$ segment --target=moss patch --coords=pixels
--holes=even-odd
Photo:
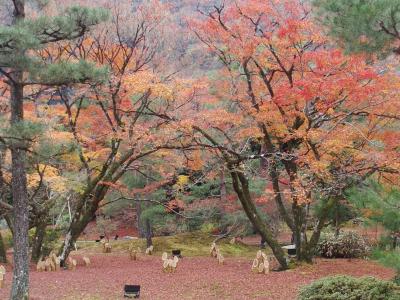
[[[164,252],[170,252],[175,249],[180,249],[183,256],[189,257],[198,256],[208,256],[211,244],[215,238],[206,233],[198,232],[188,233],[171,236],[157,237],[153,237],[154,253],[156,255],[160,255]],[[253,257],[258,249],[258,247],[256,246],[245,245],[240,243],[230,244],[228,239],[223,239],[217,242],[217,244],[221,251],[226,256],[249,257]],[[146,247],[146,239],[134,239],[136,240],[122,241],[110,241],[113,249],[113,253],[123,252],[127,252],[131,244],[135,248],[140,247],[143,253]],[[94,242],[88,242],[78,241],[78,245],[80,249],[93,250],[101,252],[101,248],[99,244]]]

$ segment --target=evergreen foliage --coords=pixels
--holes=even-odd
[[[345,48],[350,51],[387,54],[391,51],[399,52],[399,48],[393,49],[393,42],[400,40],[399,30],[400,28],[400,0],[316,0],[312,3],[316,5],[319,18],[323,24],[327,25],[330,34],[344,43]]]
[[[66,85],[88,81],[98,82],[105,78],[105,70],[99,70],[85,62],[59,62],[53,65],[51,61],[40,60],[37,55],[37,51],[49,46],[53,43],[68,40],[72,40],[82,36],[93,26],[107,19],[108,13],[102,9],[92,9],[76,6],[67,8],[63,14],[53,17],[40,15],[36,17],[27,14],[26,6],[27,2],[23,0],[12,0],[12,9],[11,24],[0,26],[0,71],[3,76],[3,80],[10,88],[10,95],[11,119],[8,139],[12,141],[6,144],[11,149],[12,161],[12,184],[11,188],[13,208],[14,268],[13,284],[10,299],[17,300],[29,298],[29,238],[28,234],[29,226],[29,199],[27,189],[27,151],[32,143],[31,136],[37,134],[40,128],[40,124],[31,124],[24,119],[24,102],[25,98],[24,89],[26,85]],[[45,5],[46,1],[38,1],[39,6]]]
[[[374,181],[368,181],[366,185],[358,187],[355,187],[347,191],[347,197],[363,214],[369,224],[378,224],[384,227],[388,235],[382,238],[379,248],[374,251],[373,257],[383,263],[383,264],[396,270],[397,274],[396,276],[397,280],[400,276],[400,253],[397,245],[399,241],[400,227],[400,191],[395,188],[388,188]]]
[[[330,207],[326,208],[325,204],[326,200],[318,197],[318,201],[313,206],[314,214],[319,217],[327,211],[328,213],[327,219],[329,223],[331,223],[335,228],[337,234],[339,234],[341,227],[348,221],[356,217],[357,216],[357,212],[347,200],[337,201]]]
[[[347,191],[347,198],[359,209],[363,212],[365,217],[370,223],[382,225],[392,236],[400,232],[400,191],[395,188],[387,188],[374,181],[369,181],[366,185],[355,187]]]

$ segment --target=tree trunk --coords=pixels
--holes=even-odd
[[[315,224],[313,232],[309,241],[305,241],[301,244],[300,253],[299,257],[300,255],[301,260],[311,263],[313,258],[315,254],[315,250],[319,241],[321,232],[324,225],[328,216],[328,214],[332,207],[337,203],[337,199],[333,198],[331,198],[325,203],[322,215],[319,218],[316,225]]]
[[[63,245],[61,247],[59,251],[59,255],[60,260],[64,262],[68,257],[76,242],[80,235],[92,219],[95,212],[96,211],[92,212],[92,209],[84,211],[83,215],[76,213],[73,217],[72,221],[66,235],[64,239]]]
[[[312,263],[312,260],[314,256],[316,246],[319,239],[321,227],[315,234],[313,241],[316,239],[315,243],[312,243],[306,240],[306,228],[303,226],[305,222],[304,219],[305,214],[304,207],[299,205],[295,205],[294,211],[295,227],[294,235],[295,239],[296,253],[296,260],[308,263]]]
[[[144,238],[145,236],[145,230],[142,223],[141,217],[142,209],[141,205],[142,205],[140,201],[135,201],[136,212],[137,220],[137,224],[138,234],[140,238]]]
[[[124,172],[122,171],[118,171],[118,169],[123,163],[127,163],[129,155],[125,154],[128,158],[124,158],[118,163],[113,164],[109,169],[108,174],[93,180],[87,187],[83,195],[79,200],[74,210],[74,213],[62,246],[59,250],[59,257],[61,261],[65,261],[79,236],[83,232],[86,227],[92,220],[96,212],[99,207],[99,203],[103,200],[108,191],[109,187],[105,185],[99,185],[100,180],[114,182],[120,179]]]
[[[34,262],[38,262],[42,254],[42,247],[44,239],[46,232],[46,222],[42,222],[37,225],[35,232],[35,234],[32,247],[32,253],[31,257]]]
[[[304,250],[307,244],[307,242],[305,238],[305,229],[303,225],[304,225],[305,221],[304,219],[305,215],[305,209],[304,205],[298,205],[295,201],[292,206],[292,210],[294,221],[294,226],[293,230],[295,246],[296,246],[296,258],[298,261],[302,261],[311,262],[312,258],[309,257],[309,256]]]
[[[227,192],[226,187],[225,176],[225,172],[224,167],[222,167],[220,173],[220,198],[222,202],[226,201]]]
[[[28,240],[29,220],[29,215],[27,188],[26,166],[25,165],[26,157],[25,146],[23,142],[19,141],[14,143],[11,147],[12,165],[12,187],[13,213],[14,217],[13,222],[14,232],[13,236],[14,246],[14,265],[13,282],[10,299],[17,300],[28,299],[29,283],[29,244]],[[15,82],[11,86],[11,124],[16,125],[23,120],[23,86],[17,82],[22,82],[22,72],[17,71],[13,76]]]
[[[13,212],[13,225],[14,229],[13,240],[14,253],[13,258],[14,264],[13,275],[13,279],[10,297],[11,300],[24,300],[29,298],[29,239],[28,241],[29,219],[26,167],[25,163],[26,159],[26,153],[24,141],[15,140],[11,146],[12,170],[12,179],[11,186],[12,190]],[[10,100],[11,110],[11,126],[14,126],[22,122],[24,117],[23,100],[24,96],[23,92],[24,88],[23,83],[23,72],[20,70],[12,70],[10,84],[11,96]],[[25,18],[25,0],[13,0],[14,9],[13,16],[13,25]],[[24,50],[16,52],[16,57],[24,57]]]
[[[146,242],[147,248],[153,245],[152,240],[152,235],[153,237],[151,222],[149,218],[148,217],[145,221],[145,230]]]
[[[3,237],[2,236],[0,232],[0,262],[3,263],[7,263],[6,251],[6,247],[4,243]]]
[[[79,237],[83,231],[91,221],[97,210],[99,206],[100,201],[103,200],[108,190],[108,186],[100,185],[93,189],[89,186],[88,191],[79,201],[79,203],[75,209],[71,222],[63,243],[59,250],[58,255],[61,261],[65,261],[68,257],[71,250]],[[117,175],[115,181],[118,179],[123,175]]]
[[[340,233],[340,223],[339,216],[340,218],[339,213],[339,203],[336,204],[335,213],[335,236],[338,237]]]
[[[102,185],[95,188],[89,186],[82,197],[79,200],[77,205],[76,205],[74,213],[66,235],[63,244],[59,250],[58,256],[62,262],[66,261],[71,250],[75,244],[77,240],[86,227],[93,219],[99,206],[100,201],[104,199],[104,197],[108,190],[107,186]]]
[[[264,236],[261,236],[260,247],[261,249],[265,249],[266,247],[266,240],[262,237]]]
[[[262,219],[258,211],[251,198],[250,192],[249,190],[248,181],[245,176],[241,171],[236,171],[240,166],[229,166],[230,173],[233,181],[233,185],[235,192],[236,192],[244,210],[247,216],[254,227],[260,234],[263,239],[265,240],[272,250],[273,253],[280,265],[281,269],[285,270],[288,268],[284,252],[278,242],[274,237],[272,232],[268,228],[265,223]]]

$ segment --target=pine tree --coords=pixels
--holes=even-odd
[[[88,29],[107,18],[107,13],[103,10],[96,10],[80,7],[71,7],[66,10],[63,15],[52,17],[40,16],[36,18],[31,18],[24,13],[28,1],[22,0],[12,0],[13,13],[11,26],[0,26],[0,71],[6,84],[10,87],[11,124],[12,132],[18,134],[7,142],[11,150],[12,162],[12,192],[14,239],[14,266],[13,283],[10,298],[14,300],[28,299],[29,285],[29,273],[28,238],[29,216],[27,188],[26,161],[26,151],[30,145],[24,137],[24,130],[29,129],[29,125],[24,123],[24,87],[28,85],[40,84],[47,85],[61,85],[92,80],[99,80],[105,75],[104,71],[84,61],[73,63],[64,63],[50,64],[39,60],[34,55],[34,50],[38,50],[52,43],[77,38],[85,34]],[[36,1],[40,4],[44,1]]]
[[[374,181],[369,181],[368,184],[359,187],[355,187],[346,192],[347,197],[363,214],[367,221],[371,224],[378,224],[382,226],[387,233],[387,236],[383,237],[379,247],[374,251],[373,256],[383,264],[396,270],[397,271],[396,280],[398,283],[400,279],[400,259],[399,250],[397,246],[400,235],[400,191],[395,188],[388,188]]]
[[[396,54],[400,54],[400,48],[393,43],[400,41],[400,0],[314,0],[314,4],[317,10],[321,22],[327,26],[331,35],[344,43],[345,48],[350,51],[360,52],[366,52],[383,54],[387,54],[394,51]]]

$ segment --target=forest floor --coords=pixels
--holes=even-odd
[[[63,270],[55,272],[36,272],[33,265],[30,277],[31,287],[31,300],[123,300],[123,284],[141,284],[141,299],[268,299],[275,300],[295,299],[300,287],[322,277],[337,274],[347,274],[357,276],[369,275],[384,279],[388,279],[394,275],[391,271],[371,261],[354,259],[353,260],[341,259],[330,260],[326,259],[317,259],[314,265],[304,265],[292,270],[281,272],[271,272],[266,275],[255,274],[251,272],[251,258],[227,257],[225,265],[218,265],[217,261],[210,257],[185,257],[181,259],[175,273],[167,274],[162,271],[162,265],[160,256],[142,256],[136,261],[131,261],[126,253],[99,254],[80,250],[72,255],[79,261],[76,271]],[[0,299],[8,299],[12,279],[10,266],[7,266],[7,272],[5,282],[5,288],[0,289]],[[88,255],[91,260],[91,266],[83,267],[82,255]]]
[[[153,256],[140,255],[139,260],[131,261],[128,254],[128,246],[140,247],[143,252],[146,242],[142,239],[110,241],[113,249],[111,254],[103,254],[99,243],[81,240],[78,244],[79,250],[72,252],[71,256],[79,261],[76,271],[63,270],[55,272],[37,272],[35,266],[31,265],[30,281],[31,285],[30,300],[123,300],[123,288],[125,284],[141,284],[141,299],[247,299],[294,300],[300,287],[322,277],[338,274],[344,274],[356,276],[373,276],[384,279],[392,278],[394,273],[372,261],[356,259],[317,259],[313,265],[305,265],[283,272],[271,271],[267,276],[251,273],[251,264],[258,249],[260,240],[258,236],[248,237],[232,245],[228,239],[219,240],[218,245],[226,260],[225,265],[218,265],[217,261],[209,256],[210,245],[215,237],[205,233],[198,232],[165,237],[157,237],[152,240],[156,251]],[[184,258],[180,260],[176,272],[168,275],[162,271],[161,253],[165,251],[170,253],[172,249],[181,249]],[[0,299],[7,299],[10,291],[12,278],[12,267],[8,263],[4,289],[0,289]],[[90,257],[91,265],[85,268],[82,258],[84,256]],[[290,235],[281,235],[281,243],[290,240]]]

